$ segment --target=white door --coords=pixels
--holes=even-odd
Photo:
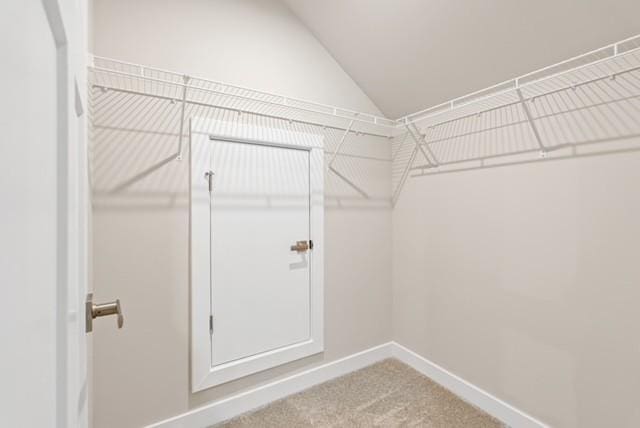
[[[216,140],[212,141],[211,168],[213,172],[211,203],[211,259],[212,273],[211,290],[213,323],[212,352],[214,366],[309,340],[310,294],[310,271],[308,251],[292,251],[290,247],[298,241],[310,241],[309,150]]]
[[[76,70],[70,64],[70,47],[67,38],[76,34],[65,30],[65,24],[73,29],[81,23],[64,21],[76,10],[75,5],[62,8],[56,0],[32,1],[9,0],[0,2],[0,54],[2,61],[0,76],[2,99],[0,106],[0,196],[0,283],[3,305],[0,318],[0,425],[10,427],[74,427],[87,425],[86,360],[84,355],[83,309],[79,305],[85,284],[81,277],[85,269],[82,241],[86,236],[79,225],[86,210],[86,199],[82,199],[77,162],[82,143],[82,120],[73,114],[73,74]],[[77,109],[81,112],[81,102],[78,96]]]
[[[200,123],[203,129],[223,128],[234,131],[238,137],[261,135],[271,136],[274,140],[266,141],[252,139],[211,137],[206,133],[194,132],[191,141],[191,228],[192,348],[193,391],[200,390],[322,351],[322,269],[323,178],[321,137],[255,127],[205,122]]]

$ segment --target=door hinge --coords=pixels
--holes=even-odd
[[[209,330],[211,336],[213,333],[213,315],[210,315],[209,320]]]

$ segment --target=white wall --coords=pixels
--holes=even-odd
[[[344,147],[345,155],[338,158],[335,166],[371,195],[367,200],[330,172],[326,178],[325,258],[325,353],[267,371],[196,394],[189,393],[188,163],[170,160],[177,144],[177,105],[140,101],[110,93],[96,99],[95,114],[92,133],[94,282],[96,301],[121,298],[125,317],[125,328],[118,332],[109,320],[95,324],[94,339],[94,427],[133,427],[161,420],[227,395],[391,340],[391,222],[389,204],[390,147],[386,139],[351,136]],[[243,0],[136,0],[95,0],[93,6],[93,53],[153,66],[374,113],[378,110],[302,25],[277,1]],[[326,141],[328,151],[335,149],[341,133],[327,130]]]
[[[189,0],[185,1],[167,0],[138,0],[134,2],[94,0],[94,54],[186,73],[197,76],[323,103],[330,103],[372,113],[379,111],[360,89],[298,20],[279,2],[271,0]]]
[[[640,343],[638,339],[640,287],[639,243],[640,193],[640,152],[631,152],[476,170],[409,179],[393,214],[394,340],[544,422],[557,427],[635,427],[640,423],[637,393],[640,383]]]

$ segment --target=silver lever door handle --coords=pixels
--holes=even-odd
[[[86,304],[86,332],[92,332],[93,319],[106,316],[117,315],[117,324],[119,329],[123,328],[124,319],[119,298],[114,301],[101,304],[97,304],[93,303],[93,295],[88,293]]]

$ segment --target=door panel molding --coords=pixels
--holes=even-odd
[[[190,124],[190,236],[191,308],[191,390],[195,392],[305,357],[322,352],[324,348],[323,313],[324,290],[323,284],[324,171],[323,135],[313,134],[232,122],[219,121],[196,117]],[[313,251],[309,258],[310,278],[309,293],[310,303],[309,336],[307,340],[214,366],[212,362],[210,327],[211,302],[210,265],[210,237],[197,231],[209,230],[209,197],[207,181],[203,179],[203,171],[208,171],[213,148],[210,139],[265,146],[304,150],[309,152],[309,218],[310,238],[313,242]]]

